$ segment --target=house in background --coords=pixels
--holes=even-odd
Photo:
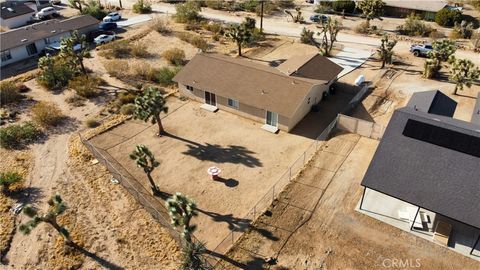
[[[419,15],[426,20],[433,21],[437,12],[448,6],[448,2],[442,0],[424,1],[413,1],[391,0],[386,0],[382,1],[385,2],[384,15],[388,16],[405,18],[412,13]]]
[[[78,30],[79,34],[87,34],[97,29],[98,20],[89,15],[84,15],[62,20],[57,20],[57,19],[45,21],[5,32],[0,33],[0,66],[3,67],[6,65],[36,56],[42,52],[47,45],[60,42],[62,38],[70,36],[73,31]]]
[[[261,127],[271,132],[275,132],[279,129],[290,132],[301,119],[320,101],[343,68],[334,63],[327,58],[317,54],[304,55],[291,58],[276,68],[240,58],[233,58],[223,55],[211,53],[199,53],[172,79],[178,83],[181,94],[204,103],[201,107],[211,111],[222,109],[265,124]]]
[[[0,27],[5,28],[11,29],[26,25],[31,20],[35,13],[35,10],[28,6],[23,2],[11,1],[6,2],[0,2]]]
[[[428,91],[414,94],[406,107],[396,110],[391,119],[361,184],[365,189],[359,207],[363,213],[424,238],[448,247],[464,255],[480,260],[480,123],[466,122],[453,118],[457,103],[439,91]],[[477,99],[477,107],[480,103]]]

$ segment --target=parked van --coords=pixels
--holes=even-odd
[[[53,7],[48,7],[41,9],[36,15],[37,18],[43,18],[47,16],[54,15],[58,14],[57,10]]]

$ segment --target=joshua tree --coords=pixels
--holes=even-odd
[[[197,207],[195,202],[184,195],[178,192],[170,198],[165,203],[171,219],[172,226],[176,228],[181,228],[182,232],[182,236],[187,244],[192,244],[191,235],[197,227],[194,225],[190,225],[191,220],[194,216],[198,215],[197,211]]]
[[[140,119],[146,122],[150,119],[152,124],[157,123],[159,129],[158,136],[162,136],[164,129],[161,121],[160,114],[162,112],[167,113],[168,109],[165,98],[163,97],[158,88],[153,87],[149,87],[144,90],[143,94],[136,97],[135,102],[134,119]]]
[[[434,41],[432,45],[433,49],[429,54],[429,59],[426,60],[424,67],[424,78],[430,78],[437,77],[441,68],[443,62],[448,60],[450,56],[455,53],[456,49],[455,41],[446,39],[442,40]]]
[[[84,75],[88,75],[83,62],[84,58],[89,56],[89,53],[87,49],[86,36],[84,35],[79,36],[78,31],[74,31],[70,37],[62,39],[61,43],[61,47],[60,56],[61,57],[67,60],[67,64],[71,66],[73,70],[82,72]],[[81,48],[77,52],[74,48],[75,44],[80,44]]]
[[[321,31],[316,34],[319,35],[323,35],[322,38],[321,48],[323,55],[328,56],[329,56],[332,49],[338,33],[343,25],[340,22],[335,19],[333,21],[330,16],[327,21],[323,22],[321,27]]]
[[[3,172],[5,173],[0,173],[0,186],[4,187],[2,188],[2,192],[5,194],[11,193],[10,192],[10,185],[18,182],[22,180],[22,176],[19,173],[15,172]]]
[[[386,66],[384,65],[388,63],[390,64],[392,61],[393,53],[393,49],[395,46],[397,42],[396,40],[390,41],[388,40],[388,36],[384,35],[381,41],[382,42],[380,48],[377,50],[379,54],[382,61],[382,65],[381,67],[382,69]]]
[[[451,63],[450,77],[449,79],[456,84],[454,94],[457,95],[457,90],[463,90],[464,86],[471,87],[473,81],[478,79],[480,75],[480,71],[474,64],[471,60],[467,59],[456,59],[453,57],[449,60]]]
[[[161,164],[157,161],[156,161],[154,156],[152,152],[144,145],[137,145],[134,151],[129,154],[130,158],[136,162],[137,167],[142,168],[147,176],[150,183],[153,194],[158,194],[159,190],[154,181],[151,175],[154,169]]]
[[[247,42],[251,39],[252,34],[251,30],[246,23],[241,23],[243,24],[232,25],[226,29],[225,36],[233,41],[237,43],[238,49],[238,56],[242,56],[241,49],[243,44]]]
[[[206,270],[211,268],[205,266],[202,261],[201,258],[202,254],[206,253],[206,249],[203,243],[186,243],[182,250],[182,269],[185,270]]]
[[[43,214],[38,213],[36,209],[32,206],[28,205],[23,208],[23,213],[32,219],[25,223],[20,225],[19,228],[20,231],[25,234],[29,234],[37,225],[43,222],[51,225],[64,239],[67,244],[73,244],[68,231],[65,227],[60,226],[57,222],[57,217],[66,211],[67,207],[62,200],[61,196],[57,194],[52,197],[48,202],[49,206],[48,213],[41,215]]]
[[[285,9],[284,12],[288,15],[290,15],[294,23],[303,23],[304,21],[304,19],[302,15],[301,8],[299,7],[295,7],[295,11],[296,13],[294,16],[293,13],[290,11]]]
[[[361,1],[356,1],[356,8],[362,9],[362,13],[366,20],[367,27],[370,27],[370,20],[377,18],[380,18],[382,12],[385,5],[385,3],[381,0],[365,0]]]

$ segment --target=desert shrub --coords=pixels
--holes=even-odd
[[[170,34],[172,30],[169,25],[169,21],[166,19],[158,17],[154,17],[151,22],[151,28],[161,34],[166,35]]]
[[[112,60],[105,63],[104,62],[104,66],[107,72],[112,76],[118,78],[124,78],[127,76],[129,68],[129,62],[126,60]]]
[[[118,41],[111,42],[106,44],[102,46],[102,51],[99,52],[99,55],[104,57],[108,59],[121,58],[125,58],[130,56],[131,54],[131,48],[129,42],[126,40],[116,40]]]
[[[425,37],[429,36],[433,29],[424,22],[422,21],[420,16],[413,13],[412,12],[406,19],[404,24],[398,27],[397,28],[400,34],[404,35],[413,36],[420,36]]]
[[[53,103],[41,101],[32,106],[31,110],[32,114],[32,120],[38,124],[45,127],[58,125],[62,120],[64,116],[58,106]]]
[[[332,2],[332,9],[337,12],[341,12],[350,13],[350,14],[354,12],[355,8],[355,2],[350,0],[337,0]]]
[[[137,95],[135,93],[129,92],[123,92],[119,94],[118,99],[119,104],[122,105],[132,103],[134,103],[134,101]]]
[[[138,13],[142,14],[149,13],[152,11],[151,5],[149,2],[142,0],[138,0],[132,7],[132,9],[134,13]]]
[[[452,32],[451,33],[450,38],[456,39],[461,38],[470,39],[472,36],[474,31],[474,27],[472,22],[468,23],[467,21],[463,20],[461,23],[455,22],[455,25]]]
[[[156,76],[155,74],[155,70],[149,63],[142,61],[143,62],[138,62],[132,65],[131,70],[133,71],[133,75],[138,78],[145,80],[147,80],[154,81]]]
[[[310,44],[314,45],[315,43],[314,37],[314,32],[310,30],[309,30],[304,27],[301,33],[300,42],[306,44]]]
[[[1,190],[5,193],[8,193],[12,191],[12,185],[13,185],[20,182],[23,178],[21,174],[17,172],[13,171],[7,171],[5,172],[1,172],[0,175],[0,186],[3,186],[3,190]]]
[[[355,32],[361,34],[368,34],[372,31],[371,30],[367,22],[366,21],[362,21],[364,22],[359,23],[354,29]]]
[[[204,29],[211,32],[215,34],[224,32],[223,31],[223,27],[221,23],[214,22],[211,22],[204,24]]]
[[[174,68],[164,67],[160,69],[159,69],[156,74],[156,82],[163,86],[169,86],[173,84],[174,83],[172,80],[174,76],[178,73],[179,69],[178,68]]]
[[[278,7],[284,9],[291,9],[295,7],[295,4],[293,0],[279,0],[278,3]]]
[[[31,122],[27,122],[23,124],[13,124],[3,128],[0,128],[0,145],[5,148],[14,149],[23,147],[24,145],[32,142],[41,135],[41,132],[36,125]]]
[[[4,82],[0,82],[0,104],[4,105],[5,104],[9,103],[16,102],[22,99],[23,97],[24,96],[19,93],[19,87],[14,83],[10,81],[2,81]]]
[[[100,82],[98,78],[81,75],[76,77],[70,81],[68,86],[72,89],[80,96],[85,98],[89,98],[94,97],[98,95],[98,87],[100,84]]]
[[[175,17],[176,22],[180,23],[184,23],[191,22],[199,21],[201,17],[200,17],[199,13],[201,10],[200,5],[195,1],[188,1],[188,2],[176,5],[176,13],[174,19]]]
[[[194,46],[204,51],[208,50],[208,45],[207,41],[200,36],[196,35],[193,35],[188,33],[182,32],[177,35],[178,38],[193,45]]]
[[[167,50],[162,53],[162,56],[172,64],[175,65],[183,65],[183,64],[185,60],[185,54],[184,50],[177,48],[174,48]]]
[[[94,128],[100,125],[100,124],[96,119],[92,118],[88,119],[87,119],[85,123],[85,125],[89,128]]]
[[[83,106],[85,103],[85,98],[81,97],[81,96],[74,92],[70,93],[65,99],[65,101],[73,106],[78,107]]]
[[[91,0],[87,2],[87,5],[84,5],[82,10],[81,14],[87,15],[87,14],[99,20],[102,20],[107,14],[108,13],[100,3],[100,2],[95,0]]]
[[[202,28],[201,25],[195,22],[187,22],[184,27],[185,30],[190,31],[198,31]]]
[[[437,30],[438,29],[433,29],[431,33],[429,35],[430,38],[435,39],[440,39],[445,38],[445,34],[444,33]]]
[[[277,11],[279,8],[278,4],[276,2],[272,1],[265,1],[264,4],[264,11],[263,9],[264,14],[270,15]],[[254,11],[256,14],[256,15],[260,16],[261,14],[261,7],[260,2],[256,7]]]
[[[462,15],[460,11],[456,10],[452,10],[445,8],[441,10],[436,13],[435,17],[435,21],[438,25],[445,26],[454,26],[455,23],[459,23],[462,19]]]
[[[121,106],[119,111],[120,111],[121,114],[128,115],[133,115],[134,112],[136,107],[135,106],[134,104],[130,103],[129,104],[125,104]]]
[[[223,10],[225,7],[225,1],[221,0],[206,0],[205,2],[205,6],[209,8],[219,10]]]
[[[138,58],[144,58],[148,57],[149,54],[147,50],[147,46],[143,43],[139,42],[135,42],[132,46],[131,44],[131,55]]]

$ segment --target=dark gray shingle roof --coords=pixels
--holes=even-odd
[[[478,95],[474,109],[472,113],[472,115],[471,122],[475,124],[480,125],[480,93],[478,93]]]
[[[0,5],[0,17],[5,20],[8,19],[26,14],[30,13],[34,13],[35,11],[26,5],[22,2],[14,1],[8,1],[6,2],[1,2]]]
[[[450,132],[456,132],[474,140],[476,144],[471,144],[472,151],[480,153],[480,127],[471,123],[443,116],[426,113],[407,106],[396,111],[392,117],[379,146],[361,184],[372,189],[470,225],[480,229],[480,217],[479,213],[480,199],[480,157],[454,150],[457,141],[453,137],[452,145],[445,147],[403,135],[408,121],[416,121],[444,129]]]
[[[432,91],[428,91],[415,93],[408,102],[407,106],[415,109],[421,111],[433,114],[446,116],[453,117],[457,104],[454,100],[449,97],[438,90],[434,90]]]

